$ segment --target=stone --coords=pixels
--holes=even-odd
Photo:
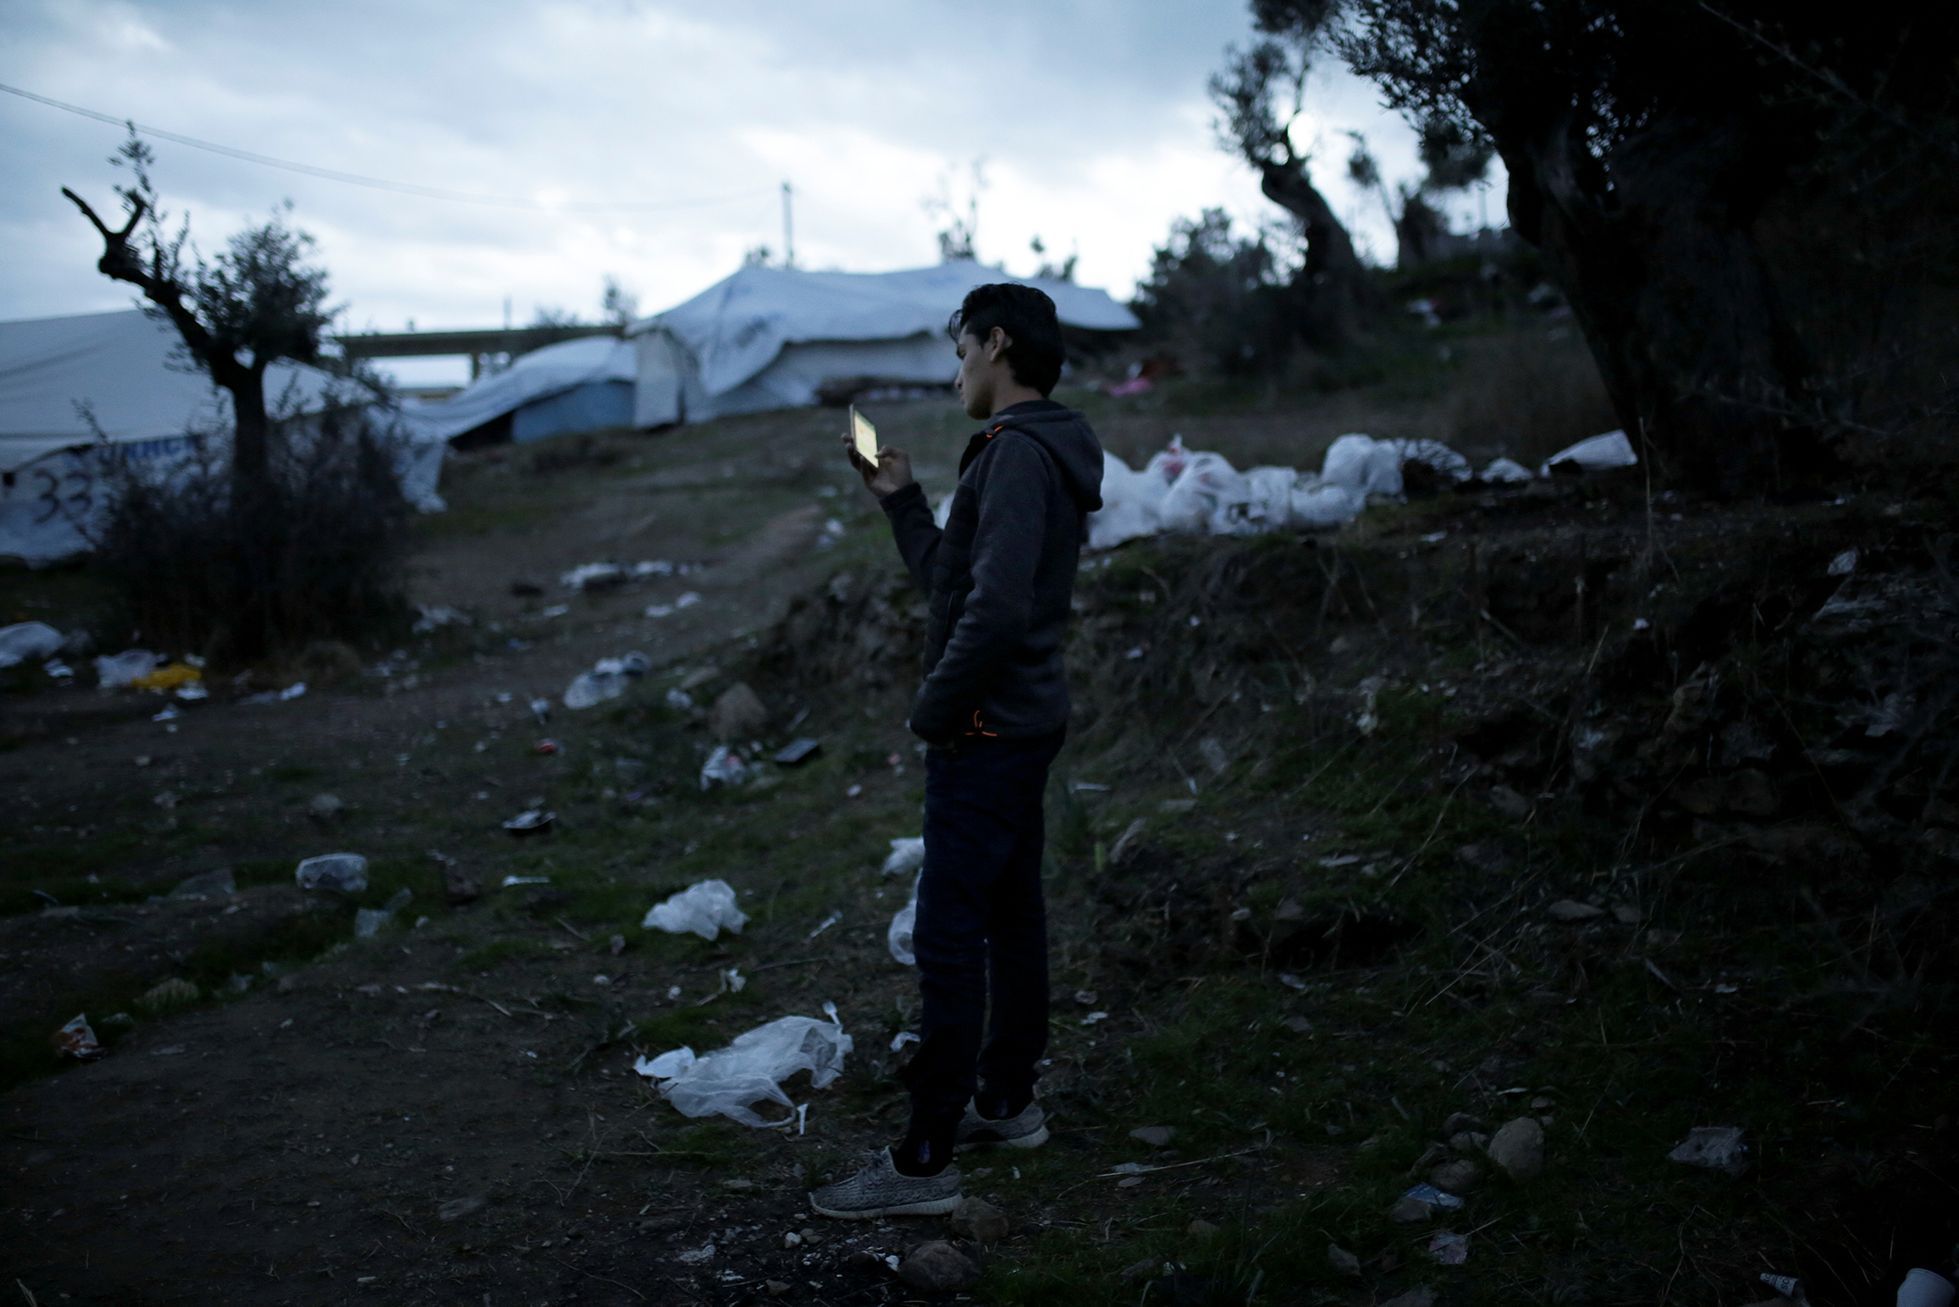
[[[753,689],[744,682],[737,682],[721,693],[715,700],[709,712],[709,727],[715,738],[724,742],[749,738],[759,733],[767,722],[767,709]]]
[[[1747,1144],[1739,1127],[1696,1127],[1691,1130],[1686,1138],[1668,1154],[1669,1160],[1690,1166],[1717,1171],[1737,1177],[1747,1170]]]
[[[1423,1286],[1380,1303],[1379,1307],[1434,1307],[1435,1298],[1432,1290]]]
[[[473,902],[481,896],[482,890],[480,880],[465,873],[453,863],[443,866],[443,877],[445,894],[449,903],[458,906]]]
[[[1187,1227],[1187,1234],[1195,1238],[1209,1238],[1219,1233],[1220,1227],[1210,1221],[1200,1218],[1196,1218],[1191,1221]]]
[[[1486,1153],[1492,1162],[1514,1180],[1529,1180],[1542,1172],[1544,1161],[1544,1133],[1541,1124],[1533,1118],[1519,1117],[1500,1126],[1490,1142]]]
[[[1312,1023],[1303,1016],[1288,1016],[1282,1023],[1287,1030],[1296,1035],[1311,1035],[1314,1030]]]
[[[1402,1195],[1391,1207],[1388,1214],[1391,1221],[1401,1224],[1414,1224],[1426,1221],[1433,1215],[1433,1208],[1429,1203],[1410,1195]]]
[[[1430,1170],[1427,1181],[1437,1188],[1458,1195],[1470,1193],[1481,1181],[1481,1168],[1475,1161],[1464,1158],[1440,1163]]]
[[[1468,1113],[1458,1112],[1450,1115],[1444,1122],[1442,1133],[1445,1137],[1452,1136],[1460,1132],[1483,1127],[1484,1121]]]
[[[1361,1273],[1361,1265],[1357,1255],[1333,1243],[1327,1245],[1327,1256],[1329,1262],[1335,1270],[1345,1275],[1358,1277]]]
[[[788,1293],[791,1286],[785,1282],[771,1279],[766,1281],[763,1286],[764,1293],[770,1297],[781,1297]]]
[[[1549,904],[1546,911],[1556,921],[1572,923],[1590,920],[1604,915],[1604,910],[1597,906],[1568,899],[1562,899]]]
[[[1511,787],[1498,785],[1492,788],[1489,794],[1489,803],[1498,813],[1513,820],[1521,821],[1529,816],[1533,806],[1530,800]]]
[[[346,804],[334,794],[322,792],[312,797],[307,806],[307,815],[313,820],[323,825],[331,823],[345,816]]]
[[[486,1199],[479,1195],[471,1195],[450,1200],[442,1204],[438,1211],[438,1219],[444,1222],[453,1222],[481,1210],[486,1205]]]
[[[909,1286],[924,1292],[949,1292],[971,1289],[980,1279],[981,1269],[976,1260],[954,1243],[943,1240],[932,1240],[919,1245],[908,1253],[898,1268],[898,1277]]]
[[[220,868],[188,878],[176,885],[169,894],[173,898],[209,898],[226,897],[236,894],[237,889],[233,872],[230,868]]]
[[[1129,1133],[1129,1137],[1152,1147],[1159,1148],[1168,1147],[1177,1133],[1173,1127],[1152,1125],[1135,1128]]]
[[[987,1247],[1005,1238],[1009,1230],[1009,1222],[1004,1213],[983,1199],[972,1197],[963,1197],[951,1216],[948,1224],[953,1233]]]
[[[1486,1133],[1481,1131],[1462,1130],[1452,1134],[1448,1141],[1452,1148],[1460,1152],[1482,1155],[1486,1152],[1491,1137]]]

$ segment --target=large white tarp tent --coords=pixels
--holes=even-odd
[[[969,289],[986,282],[1015,281],[1040,288],[1053,299],[1064,327],[1108,333],[1137,328],[1136,316],[1102,290],[1054,280],[1016,278],[973,261],[956,261],[925,268],[875,274],[818,272],[760,266],[746,267],[682,305],[635,323],[630,334],[639,351],[635,425],[645,427],[816,403],[823,390],[841,383],[948,384],[957,366],[943,329]]]
[[[104,506],[105,474],[110,461],[137,462],[161,468],[194,457],[200,438],[228,439],[231,401],[183,356],[175,327],[134,310],[0,323],[0,554],[40,566],[87,551],[86,530]],[[267,404],[282,416],[318,413],[337,393],[351,399],[364,393],[316,368],[282,362],[267,369]],[[437,486],[444,445],[406,436],[398,461],[404,493],[417,508],[440,508]]]
[[[402,418],[422,437],[447,441],[490,427],[500,440],[504,434],[495,424],[509,418],[508,438],[521,443],[565,433],[632,424],[633,385],[636,373],[635,346],[613,336],[594,336],[559,342],[521,355],[503,370],[483,377],[447,400],[406,407]]]

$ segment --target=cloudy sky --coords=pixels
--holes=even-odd
[[[556,0],[526,4],[481,0],[354,0],[328,5],[199,0],[0,0],[0,84],[149,126],[308,166],[496,202],[466,202],[347,184],[156,140],[158,186],[206,250],[287,198],[317,242],[347,329],[494,325],[550,306],[595,316],[604,276],[615,275],[650,313],[683,300],[730,272],[753,246],[782,247],[781,182],[794,185],[794,250],[800,266],[879,271],[935,261],[934,224],[922,201],[948,185],[963,200],[975,160],[984,160],[977,243],[983,260],[1031,273],[1035,234],[1056,254],[1079,251],[1078,279],[1127,297],[1174,218],[1217,204],[1247,222],[1275,216],[1248,170],[1217,148],[1204,84],[1228,45],[1249,38],[1247,6],[1223,0],[988,0],[862,0],[819,6],[772,0]],[[117,127],[0,92],[0,319],[123,308],[131,297],[93,271],[100,241],[58,192],[64,184],[112,210]],[[1308,98],[1324,161],[1316,173],[1367,249],[1391,258],[1393,241],[1379,202],[1345,184],[1346,128],[1365,131],[1390,181],[1415,175],[1412,133],[1378,108],[1374,90],[1329,65]]]

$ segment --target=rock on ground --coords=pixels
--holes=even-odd
[[[710,730],[716,739],[726,741],[748,738],[759,733],[767,722],[767,709],[753,689],[744,682],[737,682],[717,697],[709,713]]]
[[[1459,1159],[1440,1163],[1431,1170],[1428,1177],[1429,1183],[1446,1192],[1460,1195],[1470,1193],[1480,1181],[1481,1169],[1472,1159]]]
[[[1504,1124],[1491,1139],[1487,1151],[1491,1161],[1514,1180],[1529,1180],[1542,1172],[1544,1159],[1544,1136],[1541,1124],[1533,1118],[1520,1117]]]
[[[1167,1147],[1172,1141],[1176,1133],[1174,1127],[1160,1126],[1143,1126],[1130,1131],[1130,1138],[1156,1148]]]
[[[1006,1237],[1009,1230],[1009,1223],[1005,1215],[998,1208],[982,1199],[964,1196],[949,1220],[949,1227],[956,1234],[984,1245],[991,1245]]]
[[[1691,1130],[1686,1138],[1668,1154],[1669,1160],[1688,1165],[1721,1172],[1733,1176],[1742,1174],[1747,1168],[1747,1149],[1742,1130],[1737,1127],[1696,1127]]]
[[[979,1281],[981,1270],[978,1261],[955,1244],[944,1240],[933,1240],[919,1245],[910,1252],[899,1266],[897,1274],[905,1284],[925,1292],[945,1292],[969,1289]]]

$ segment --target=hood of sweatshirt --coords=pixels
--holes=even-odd
[[[1021,432],[1043,445],[1059,470],[1063,481],[1084,513],[1097,512],[1102,506],[1101,487],[1105,463],[1102,446],[1082,414],[1045,398],[1013,405],[994,414],[988,429],[1003,426]]]

